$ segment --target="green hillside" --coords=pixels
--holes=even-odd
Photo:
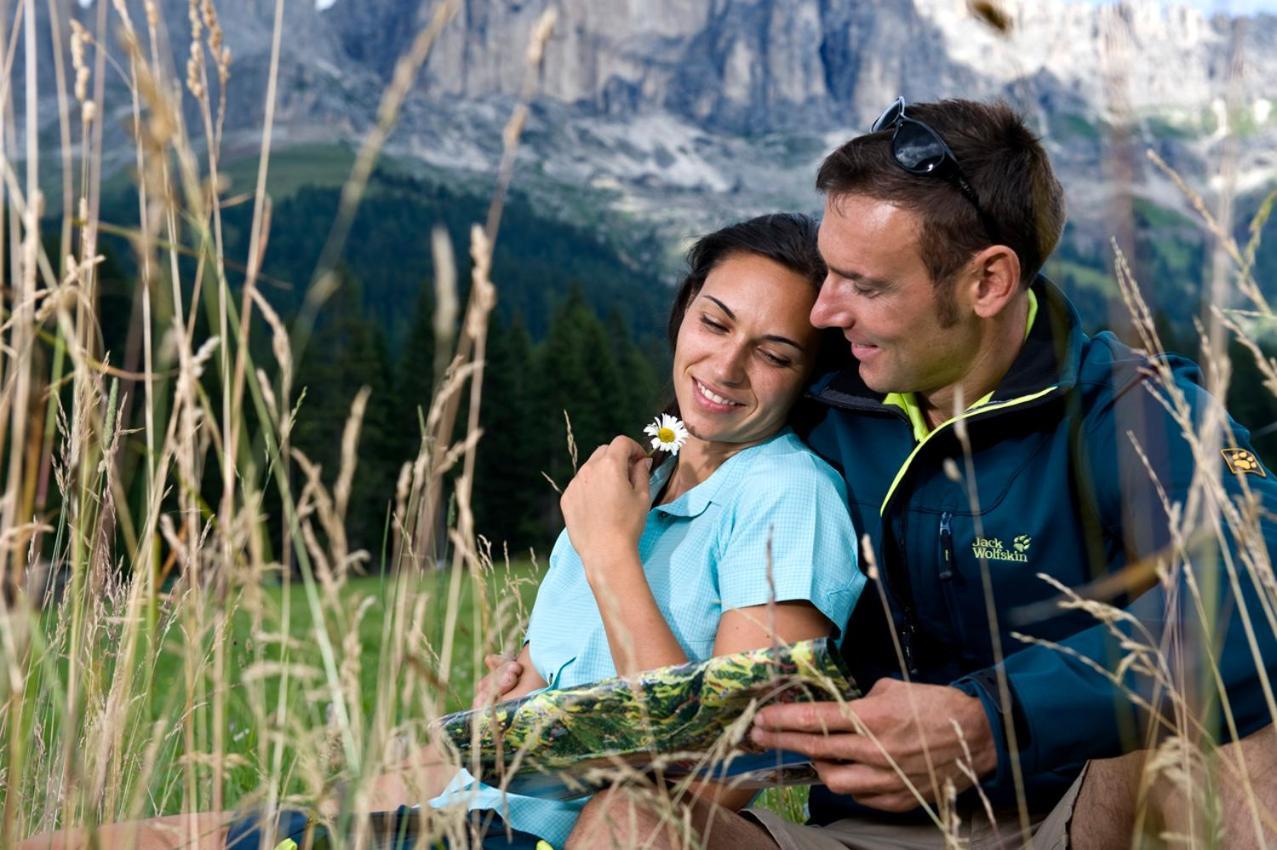
[[[542,472],[561,485],[571,475],[564,411],[583,455],[620,432],[635,434],[660,406],[669,364],[662,332],[673,280],[627,258],[660,256],[650,237],[634,237],[618,226],[601,224],[597,233],[567,225],[516,192],[508,203],[497,245],[492,273],[499,295],[490,340],[475,507],[482,533],[517,546],[545,544],[559,527],[556,496]],[[458,260],[458,283],[469,284],[468,235],[472,224],[486,219],[489,188],[392,160],[375,170],[337,269],[341,285],[322,310],[294,383],[306,391],[294,443],[335,476],[341,432],[352,398],[362,385],[374,390],[363,433],[351,528],[352,543],[377,551],[399,467],[419,446],[419,409],[430,401],[437,366],[432,326],[434,277],[429,236],[435,226],[447,228]],[[334,146],[294,148],[272,156],[269,186],[273,207],[262,289],[286,320],[296,314],[335,216],[342,184],[354,159],[350,150]],[[1207,243],[1201,226],[1179,214],[1138,200],[1135,204],[1130,260],[1170,349],[1196,357],[1193,317],[1199,316],[1208,266]],[[1070,226],[1046,271],[1072,296],[1089,331],[1109,328],[1135,342],[1111,272],[1111,249]],[[131,248],[122,238],[104,239],[108,261],[102,272],[103,330],[107,351],[136,354],[137,300]],[[1263,382],[1249,352],[1233,345],[1234,378],[1228,404],[1243,423],[1260,434],[1257,445],[1270,461],[1277,457],[1277,404],[1257,387]],[[256,172],[254,159],[230,160],[224,226],[228,272],[233,289],[241,282]],[[103,221],[126,229],[136,226],[136,200],[124,177],[104,193]],[[1260,244],[1256,277],[1271,296],[1277,269],[1277,239]],[[1241,203],[1240,238],[1260,200]],[[271,362],[264,334],[257,335],[261,359]]]

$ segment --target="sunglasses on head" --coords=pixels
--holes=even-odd
[[[904,170],[914,175],[934,175],[953,183],[973,206],[988,234],[994,241],[1000,241],[1000,232],[984,210],[975,191],[963,172],[955,155],[938,132],[925,123],[906,115],[906,99],[898,96],[871,125],[870,132],[875,133],[892,130],[891,150],[894,161]]]

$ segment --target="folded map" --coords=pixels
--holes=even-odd
[[[817,780],[806,757],[795,753],[757,750],[748,739],[751,718],[758,708],[775,703],[845,700],[860,695],[843,666],[837,648],[825,638],[739,653],[561,690],[544,690],[485,709],[454,713],[442,719],[444,730],[460,754],[462,765],[484,781],[512,793],[565,799],[582,796],[625,779],[677,779],[692,776],[724,780],[739,787],[763,787],[775,784],[809,784]]]

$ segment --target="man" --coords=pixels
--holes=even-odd
[[[1202,804],[1166,779],[1145,783],[1141,750],[1155,748],[1195,784],[1214,776],[1211,797],[1222,801],[1206,831],[1223,833],[1225,846],[1259,845],[1277,795],[1268,677],[1277,658],[1270,591],[1257,589],[1256,574],[1273,587],[1269,553],[1277,550],[1277,481],[1256,461],[1244,433],[1198,385],[1196,367],[1180,358],[1147,358],[1106,333],[1088,339],[1066,297],[1038,273],[1063,231],[1064,199],[1042,146],[1009,107],[961,101],[912,105],[898,99],[865,134],[827,157],[816,180],[826,199],[819,246],[830,271],[811,316],[814,325],[841,329],[857,363],[816,383],[807,441],[845,474],[854,522],[872,545],[864,554],[874,579],[847,630],[843,652],[866,695],[845,705],[775,706],[758,714],[752,734],[758,744],[811,754],[825,786],[812,791],[809,826],[789,825],[767,812],[732,813],[695,807],[685,815],[709,847],[943,847],[946,831],[977,846],[1017,845],[1035,834],[1034,846],[1128,847],[1138,815],[1144,829],[1201,833]],[[681,839],[669,816],[620,789],[591,801],[568,847],[674,845]],[[1061,605],[1066,587],[1102,597],[1112,607]],[[1190,757],[1222,742],[1219,770],[1203,774]]]

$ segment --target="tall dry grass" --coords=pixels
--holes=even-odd
[[[522,616],[519,593],[502,593],[490,550],[475,535],[470,511],[487,320],[494,302],[490,263],[519,136],[554,17],[542,19],[527,50],[527,87],[502,140],[506,154],[489,216],[470,235],[474,273],[465,305],[459,303],[450,245],[436,232],[439,303],[439,375],[416,457],[403,459],[390,525],[385,598],[352,591],[350,582],[373,558],[348,546],[345,533],[361,419],[372,400],[362,392],[351,407],[335,482],[289,443],[292,427],[306,410],[292,379],[317,313],[337,285],[334,269],[378,156],[436,39],[460,4],[442,1],[398,64],[350,175],[299,317],[288,327],[256,287],[270,232],[269,170],[284,3],[277,0],[246,275],[232,287],[223,240],[221,146],[233,60],[213,1],[191,0],[187,20],[161,20],[156,4],[146,1],[141,21],[120,1],[95,5],[93,29],[45,8],[55,38],[67,40],[70,68],[54,50],[63,196],[57,254],[40,242],[42,149],[38,105],[51,70],[37,67],[36,2],[17,3],[4,58],[23,62],[24,101],[6,89],[18,76],[5,70],[3,102],[25,104],[20,144],[11,121],[0,131],[9,268],[0,404],[6,489],[0,503],[5,589],[0,598],[2,847],[57,827],[96,825],[173,812],[330,805],[329,816],[348,825],[370,781],[428,739],[428,726],[470,681],[483,655],[509,646]],[[104,352],[97,328],[103,100],[107,73],[120,75],[129,95],[139,226],[129,234],[136,262],[142,356],[140,374],[119,369],[117,352]],[[374,605],[384,607],[374,696],[361,692],[360,622]],[[421,578],[445,543],[453,554],[445,599]],[[184,77],[169,73],[163,45],[189,39]],[[282,540],[267,540],[266,507],[283,510]],[[121,484],[125,471],[143,480],[144,498],[131,503]],[[253,341],[265,334],[269,359],[255,358]],[[442,523],[450,499],[458,508],[454,527]],[[350,842],[367,845],[367,827],[355,827]],[[212,317],[207,335],[197,331],[200,310]],[[456,833],[466,828],[459,818],[435,828]],[[462,630],[482,638],[458,644],[453,636]],[[195,840],[199,822],[189,821],[185,838]],[[310,624],[300,640],[294,620]]]
[[[92,30],[47,5],[53,37],[67,40],[70,68],[54,50],[62,203],[55,256],[41,240],[41,144],[37,108],[51,69],[37,67],[35,0],[23,0],[0,25],[0,103],[15,104],[13,62],[22,61],[25,114],[0,108],[0,260],[8,279],[0,356],[0,445],[5,446],[0,534],[5,590],[0,596],[0,801],[0,847],[57,827],[101,825],[164,813],[295,806],[325,811],[341,845],[369,846],[365,811],[373,779],[431,740],[430,724],[487,653],[508,649],[524,615],[517,593],[493,592],[494,555],[475,532],[469,501],[479,432],[487,321],[495,296],[490,263],[522,128],[553,17],[540,21],[525,56],[527,81],[502,139],[504,153],[489,215],[471,233],[472,280],[464,306],[458,297],[450,242],[435,232],[437,378],[416,457],[403,459],[389,524],[389,587],[381,600],[352,591],[352,579],[374,556],[348,547],[345,532],[361,419],[374,398],[356,397],[342,439],[342,464],[330,489],[314,463],[292,447],[289,434],[306,409],[292,378],[318,312],[338,284],[334,270],[377,158],[439,33],[459,8],[457,0],[440,2],[397,66],[360,150],[298,318],[289,327],[256,287],[270,236],[269,170],[284,2],[277,0],[246,273],[238,288],[228,280],[222,226],[221,141],[234,65],[212,0],[191,0],[186,21],[162,21],[153,2],[133,21],[123,0],[95,5]],[[1107,676],[1135,666],[1157,679],[1174,709],[1145,776],[1183,789],[1194,815],[1184,836],[1148,836],[1153,844],[1218,845],[1217,784],[1240,787],[1256,831],[1272,826],[1272,813],[1259,804],[1244,764],[1222,763],[1201,732],[1205,713],[1230,711],[1167,661],[1173,634],[1143,641],[1123,636],[1128,655]],[[1204,618],[1247,576],[1262,589],[1262,619],[1247,629],[1277,628],[1277,584],[1253,514],[1230,500],[1205,462],[1188,505],[1165,505],[1177,547],[1152,572],[1171,592],[1186,592]],[[122,370],[97,333],[103,99],[107,73],[121,74],[129,92],[139,226],[131,233],[140,297],[141,371]],[[1251,337],[1251,325],[1274,317],[1253,275],[1255,247],[1273,201],[1268,198],[1245,246],[1235,244],[1228,221],[1197,204],[1221,251],[1215,275],[1250,301],[1247,311],[1215,311],[1203,327],[1214,391],[1220,398],[1229,372],[1222,333]],[[1203,459],[1216,450],[1222,408],[1200,423],[1169,390],[1166,403]],[[383,610],[374,694],[363,692],[360,624],[379,603]],[[1197,532],[1243,541],[1221,569],[1197,563]],[[1118,275],[1150,352],[1161,348],[1125,264]],[[929,812],[956,846],[960,825],[949,784]],[[680,788],[658,790],[656,799],[694,846]],[[1124,613],[1060,587],[1066,605],[1082,606],[1116,629]],[[170,74],[161,46],[180,37],[190,39],[184,76]],[[417,581],[447,544],[446,586]],[[144,480],[141,503],[131,503],[121,484],[126,470]],[[282,539],[267,540],[266,506],[283,510]],[[1277,393],[1277,364],[1256,349],[1270,390]],[[434,829],[457,836],[468,828],[460,818],[443,818]],[[255,359],[253,341],[265,336],[269,359]],[[208,334],[196,332],[201,309],[213,317]],[[953,474],[974,484],[970,461]],[[191,819],[184,837],[198,839],[199,822]]]

